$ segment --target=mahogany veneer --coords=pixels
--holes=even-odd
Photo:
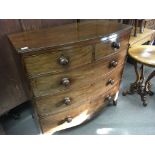
[[[41,129],[43,133],[53,133],[57,131],[78,125],[91,118],[111,101],[115,105],[116,105],[121,79],[129,42],[129,38],[131,30],[131,26],[129,26],[113,22],[99,21],[91,21],[87,22],[84,22],[51,28],[15,34],[9,35],[9,38],[16,51],[20,55],[23,68],[29,82],[30,90],[32,93],[32,99]]]

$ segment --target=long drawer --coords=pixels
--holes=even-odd
[[[101,95],[97,96],[90,102],[89,100],[84,102],[79,107],[79,105],[73,108],[63,112],[52,115],[42,118],[40,118],[41,127],[43,132],[45,133],[49,133],[50,131],[50,134],[55,132],[56,131],[62,130],[68,128],[78,125],[91,118],[92,116],[93,115],[100,110],[105,106],[108,104],[107,96],[112,96],[112,98],[114,98],[118,91],[118,85],[117,85],[105,93]]]
[[[98,61],[94,63],[84,66],[75,70],[54,75],[48,74],[50,75],[43,76],[36,78],[31,79],[31,86],[33,90],[35,97],[42,96],[50,94],[55,94],[59,93],[63,91],[66,91],[70,89],[81,88],[81,87],[90,83],[92,82],[90,81],[95,81],[98,79],[97,78],[105,76],[105,74],[107,74],[113,70],[115,70],[119,65],[123,65],[125,59],[124,58],[126,54],[126,50],[125,50],[106,57],[101,61]]]
[[[43,54],[41,51],[41,54],[33,55],[25,57],[24,56],[24,60],[28,76],[30,77],[34,77],[41,74],[52,73],[52,74],[61,72],[76,68],[82,66],[86,64],[91,63],[92,57],[92,53],[93,49],[91,45],[83,47],[68,49],[70,50],[52,51],[45,51]]]
[[[72,91],[66,91],[62,93],[60,93],[56,95],[50,95],[42,97],[36,98],[36,105],[40,116],[43,116],[55,113],[61,112],[65,110],[71,109],[72,107],[77,106],[77,105],[87,101],[87,102],[91,100],[97,96],[102,94],[113,87],[116,84],[120,81],[122,73],[122,66],[119,66],[115,71],[108,74],[107,76],[99,78],[95,81],[92,83],[87,84],[84,88],[84,86],[80,88],[71,90]]]

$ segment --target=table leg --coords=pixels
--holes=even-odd
[[[145,90],[145,86],[144,79],[145,81],[144,74],[144,65],[142,64],[140,69],[141,71],[140,80],[138,85],[137,92],[141,97],[141,99],[143,103],[144,107],[145,106],[147,105],[146,100],[147,92]]]
[[[152,96],[153,94],[153,92],[151,90],[151,85],[150,81],[155,75],[155,71],[152,72],[148,77],[145,83],[144,70],[144,65],[142,64],[140,68],[140,73],[138,70],[137,64],[135,61],[134,65],[136,76],[136,81],[130,85],[129,89],[126,91],[124,91],[122,95],[125,96],[128,94],[131,94],[129,95],[136,93],[140,95],[142,101],[144,106],[147,106],[146,98],[148,94],[149,95]]]
[[[155,69],[148,77],[145,83],[145,89],[147,93],[151,96],[154,94],[151,90],[151,84],[150,80],[154,77],[155,77]]]
[[[137,93],[138,84],[140,80],[140,74],[138,70],[137,63],[136,61],[133,61],[134,70],[136,75],[136,80],[133,84],[132,82],[128,90],[124,91],[123,91],[122,95],[125,96],[128,94],[130,94],[130,95],[135,93],[136,91]]]

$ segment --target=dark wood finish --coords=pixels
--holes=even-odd
[[[134,32],[133,35],[135,37],[137,37],[139,34],[144,32],[144,29],[146,24],[146,20],[144,19],[125,19],[120,22],[127,24],[134,26],[133,27]]]
[[[1,19],[0,22],[0,76],[1,74],[0,81],[0,115],[1,115],[7,112],[11,109],[26,101],[30,99],[29,95],[27,93],[27,85],[25,82],[25,76],[23,76],[22,70],[23,70],[20,66],[20,62],[18,61],[19,57],[20,56],[17,56],[6,37],[7,34],[15,33],[20,32],[33,30],[43,28],[55,26],[69,23],[76,22],[76,20],[23,20],[13,19],[15,20],[9,19],[10,20],[5,19]]]
[[[144,106],[148,106],[146,105],[148,104],[146,99],[148,95],[152,96],[154,94],[151,90],[151,79],[155,76],[155,72],[154,71],[148,76],[146,82],[144,79],[144,65],[151,66],[149,67],[154,67],[154,65],[149,62],[151,61],[146,62],[145,58],[145,56],[143,61],[138,61],[139,58],[141,58],[140,54],[139,56],[133,57],[132,58],[134,59],[131,59],[132,63],[133,64],[136,76],[136,78],[135,82],[131,83],[129,88],[123,92],[124,97],[125,96],[129,94],[131,94],[138,93],[140,96]],[[136,37],[130,37],[130,47],[131,49],[136,47],[137,48],[142,47],[139,45],[141,45],[145,43],[151,43],[155,38],[155,30],[148,29],[144,29],[146,30],[142,33],[144,34],[139,34],[139,36],[135,38]],[[142,64],[141,68],[139,71],[137,64],[138,62]],[[150,59],[155,57],[154,56],[153,54],[154,52],[154,50],[153,50],[150,55]],[[147,48],[139,52],[143,52],[148,51]],[[144,47],[147,45],[143,45]],[[148,48],[150,48],[149,45]],[[137,53],[137,52],[138,51],[134,52]]]
[[[86,64],[91,63],[91,58],[93,50],[94,49],[90,46],[86,46],[86,47],[77,48],[69,50],[58,51],[50,52],[50,50],[43,54],[30,56],[24,58],[24,62],[25,62],[28,74],[30,77],[34,77],[38,75],[49,73],[57,73],[62,72],[79,67]],[[60,60],[62,57],[68,61],[69,62],[65,64],[61,64]]]
[[[116,35],[120,35],[122,31],[122,29],[124,29],[128,30],[128,28],[124,25],[113,22],[109,22],[95,21],[93,22],[90,21],[86,22],[82,22],[78,24],[68,24],[65,26],[59,26],[54,28],[44,29],[40,31],[38,30],[32,32],[28,32],[9,35],[9,38],[13,44],[16,49],[21,53],[25,53],[29,52],[31,55],[33,51],[48,48],[54,48],[58,47],[58,48],[62,47],[66,45],[69,49],[68,45],[81,44],[81,42],[86,43],[88,43],[88,37],[89,39],[99,38],[97,37],[102,38],[103,41],[105,39],[101,37],[103,36],[106,37],[111,36],[109,37],[113,37],[113,32],[120,32]],[[28,46],[28,49],[22,50],[20,49],[23,48]],[[107,28],[105,30],[104,26],[105,27]]]
[[[81,67],[77,70],[72,70],[64,72],[54,75],[49,74],[31,79],[31,86],[36,97],[51,94],[56,94],[62,91],[67,91],[65,90],[76,88],[80,88],[82,85],[90,83],[92,81],[93,81],[99,77],[102,77],[109,72],[115,69],[115,67],[110,67],[112,62],[114,61],[117,62],[117,65],[122,65],[124,61],[124,57],[126,54],[125,50],[123,50],[123,51],[117,54],[118,53],[115,53],[111,55],[106,57],[102,60],[95,63],[86,65]],[[67,87],[62,84],[61,82],[63,78],[68,78],[70,82],[70,83]]]
[[[133,63],[136,75],[136,81],[130,85],[129,89],[123,92],[123,96],[125,96],[129,94],[130,95],[137,93],[139,94],[143,103],[143,106],[147,106],[147,103],[148,105],[146,98],[147,98],[147,94],[148,95],[152,96],[154,94],[151,90],[151,79],[155,77],[155,71],[151,72],[145,82],[144,71],[144,67],[143,63],[138,71],[138,68],[137,63],[135,60],[134,63]]]
[[[20,19],[19,22],[24,32],[35,30],[41,29],[42,28],[46,28],[56,26],[62,25],[70,23],[76,22],[76,20],[70,19],[51,19],[53,20],[45,19],[34,19],[36,20],[32,19]]]
[[[18,105],[26,101],[28,97],[27,96],[23,88],[21,77],[18,69],[19,67],[16,62],[14,58],[15,58],[15,56],[12,50],[7,38],[6,38],[5,34],[10,33],[17,32],[21,30],[19,25],[18,20],[0,20],[0,115],[1,115]]]
[[[151,79],[155,77],[155,70],[151,72],[148,77],[145,83],[145,89],[150,93],[148,94],[153,94],[153,92],[151,92],[151,87],[150,86],[151,84],[150,83]]]
[[[33,93],[33,101],[43,133],[50,131],[53,132],[80,124],[95,114],[100,109],[110,102],[116,105],[117,101],[117,96],[119,91],[119,87],[128,46],[129,36],[131,31],[131,27],[114,22],[110,22],[97,20],[93,20],[93,21],[70,24],[53,28],[38,30],[30,32],[20,33],[9,35],[9,38],[16,51],[21,57],[26,74],[30,84],[30,89]]]
[[[121,35],[119,38],[117,35],[112,35],[114,36],[110,38],[105,40],[105,42],[103,38],[101,43],[96,44],[95,49],[96,50],[95,55],[95,60],[99,60],[104,58],[104,57],[108,55],[117,52],[115,53],[122,51],[122,50],[127,48],[128,46],[128,38],[129,40],[128,36],[129,38],[128,34],[123,34],[125,35]],[[114,44],[118,44],[120,46],[119,48],[115,48],[114,45]]]
[[[61,92],[55,95],[46,96],[37,98],[36,101],[37,108],[40,116],[48,115],[66,110],[73,108],[73,107],[90,100],[91,101],[96,96],[100,94],[104,94],[105,92],[111,88],[120,81],[122,73],[122,66],[119,66],[114,72],[110,72],[109,75],[104,76],[106,77],[99,77],[93,81],[81,86],[82,87],[72,89],[64,92]],[[67,106],[64,102],[64,99],[65,97],[69,97],[71,101],[72,102],[68,105]],[[111,79],[115,80],[113,84],[109,83],[110,78]]]
[[[137,37],[137,30],[138,24],[138,20],[136,20],[138,19],[134,20],[135,25],[134,23],[135,30],[134,31],[134,36]]]
[[[114,99],[117,93],[118,89],[118,85],[115,85],[115,87],[109,91],[103,94],[101,94],[97,96],[92,100],[83,102],[83,104],[77,106],[67,111],[48,116],[40,119],[40,121],[42,128],[43,132],[47,134],[48,133],[50,134],[55,132],[61,130],[76,126],[84,122],[92,117],[92,115],[94,115],[109,103],[106,98],[110,95]],[[68,118],[70,117],[73,120],[69,122],[68,123],[67,119]]]

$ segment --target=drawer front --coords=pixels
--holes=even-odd
[[[115,36],[111,38],[104,41],[104,38],[102,38],[100,43],[96,44],[95,49],[95,60],[99,60],[102,59],[106,56],[113,53],[119,52],[123,50],[128,48],[128,44],[129,36],[128,34],[124,34],[124,35],[119,37]]]
[[[69,50],[49,52],[42,53],[44,54],[35,55],[24,57],[24,61],[26,66],[27,72],[30,77],[33,77],[42,74],[51,73],[53,74],[69,70],[70,69],[71,69],[82,66],[86,64],[91,63],[92,57],[92,46],[86,46],[84,47],[71,49]]]
[[[117,84],[112,88],[110,89],[105,93],[104,94],[100,94],[94,98],[90,101],[90,109],[93,109],[92,113],[93,115],[94,111],[98,111],[102,107],[110,103],[111,104],[115,103],[113,101],[117,102],[119,91],[119,84],[121,83],[119,83]],[[109,99],[110,96],[110,101]]]
[[[117,66],[122,65],[124,62],[126,54],[126,51],[122,51],[122,52],[114,54],[113,55],[106,58],[102,61],[99,61],[93,64],[87,65],[82,67],[75,70],[64,73],[62,73],[55,75],[48,75],[32,79],[31,80],[31,84],[35,97],[51,94],[55,94],[75,88],[81,88],[81,87],[90,83],[93,81],[97,81],[95,80],[99,77],[102,77],[106,74],[117,68]],[[117,65],[115,66],[111,66],[112,64],[112,62],[117,62]],[[68,83],[67,84],[63,81],[68,81]]]
[[[55,113],[62,112],[62,111],[70,109],[75,106],[82,104],[91,100],[97,96],[97,95],[102,94],[106,91],[110,89],[120,81],[122,73],[122,66],[121,66],[115,71],[111,73],[105,77],[98,78],[95,82],[85,86],[86,87],[81,87],[78,89],[73,89],[73,90],[62,93],[52,96],[46,96],[38,98],[36,98],[36,105],[40,116],[44,116]]]
[[[79,106],[73,108],[67,111],[66,111],[45,117],[41,118],[40,119],[41,126],[43,133],[50,133],[50,134],[55,132],[61,130],[75,126],[80,124],[89,119],[100,110],[105,106],[106,106],[108,102],[107,100],[107,96],[111,95],[114,99],[115,98],[115,94],[117,93],[119,88],[117,84],[115,87],[104,94],[100,95],[90,102],[91,101],[87,101]]]

